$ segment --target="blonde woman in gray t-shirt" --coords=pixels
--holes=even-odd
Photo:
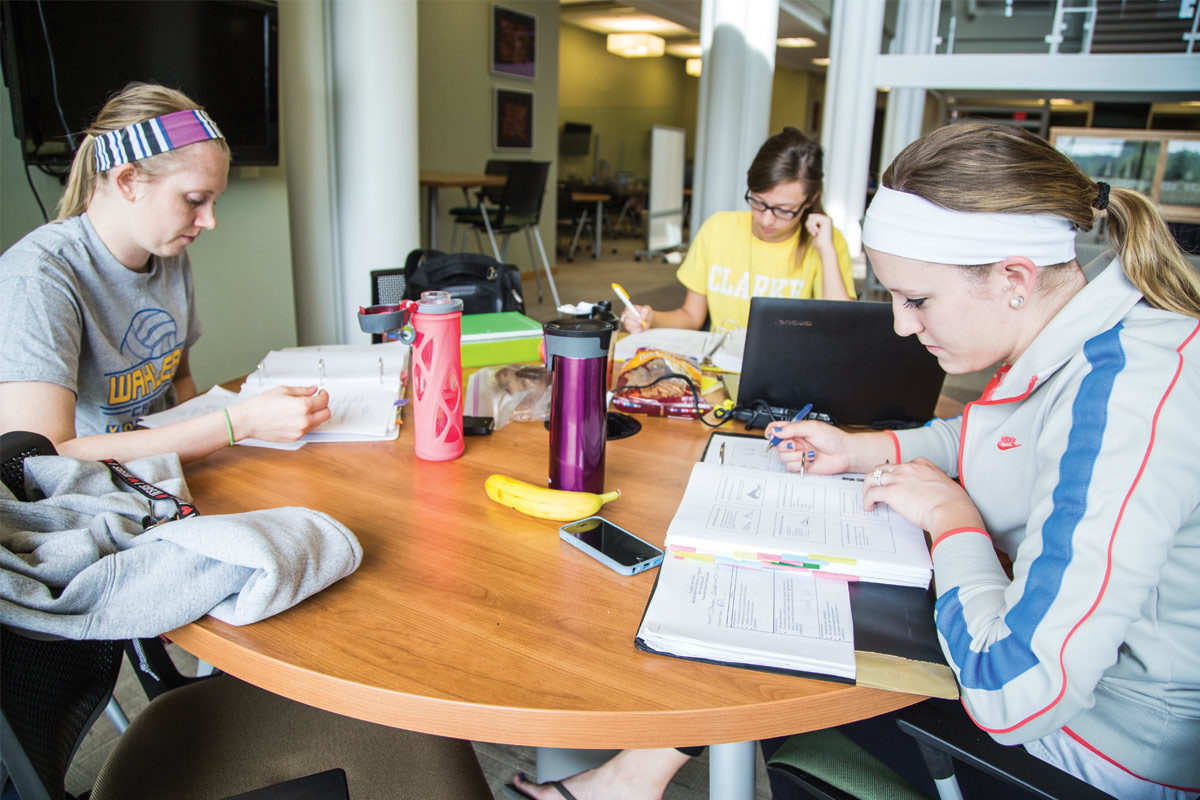
[[[45,434],[62,454],[86,459],[107,458],[126,459],[174,451],[186,462],[248,437],[274,441],[293,441],[330,418],[327,395],[313,387],[280,388],[220,411],[148,431],[135,427],[138,418],[194,396],[197,390],[188,365],[188,350],[201,335],[186,247],[204,231],[216,228],[214,203],[226,186],[230,152],[221,132],[207,114],[181,92],[150,84],[131,84],[106,103],[77,151],[56,220],[35,230],[0,256],[0,431],[25,430]]]

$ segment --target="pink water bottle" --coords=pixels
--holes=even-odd
[[[412,347],[413,399],[415,452],[419,458],[430,461],[444,461],[459,457],[464,451],[463,428],[463,395],[461,361],[461,329],[462,301],[443,291],[425,291],[411,320],[416,336]]]

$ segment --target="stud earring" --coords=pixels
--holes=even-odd
[[[1014,309],[1019,309],[1023,304],[1026,299],[1022,296],[1018,295],[1009,300],[1009,305]]]

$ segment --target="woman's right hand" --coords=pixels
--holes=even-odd
[[[651,326],[651,322],[654,312],[649,305],[626,307],[621,317],[621,321],[626,330],[631,333],[636,333],[647,329]]]
[[[851,471],[850,434],[830,424],[813,420],[805,420],[797,422],[773,422],[767,425],[765,432],[767,438],[778,437],[782,440],[776,449],[780,459],[789,471],[798,472],[802,469],[819,474],[834,474]]]
[[[235,439],[255,438],[267,441],[287,442],[296,440],[325,422],[331,417],[328,393],[314,386],[304,387],[276,387],[228,408]]]

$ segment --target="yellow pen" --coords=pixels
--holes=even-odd
[[[646,320],[638,310],[634,306],[632,301],[627,293],[619,283],[613,282],[611,286],[613,290],[626,307],[636,315],[643,325],[646,325]]]

